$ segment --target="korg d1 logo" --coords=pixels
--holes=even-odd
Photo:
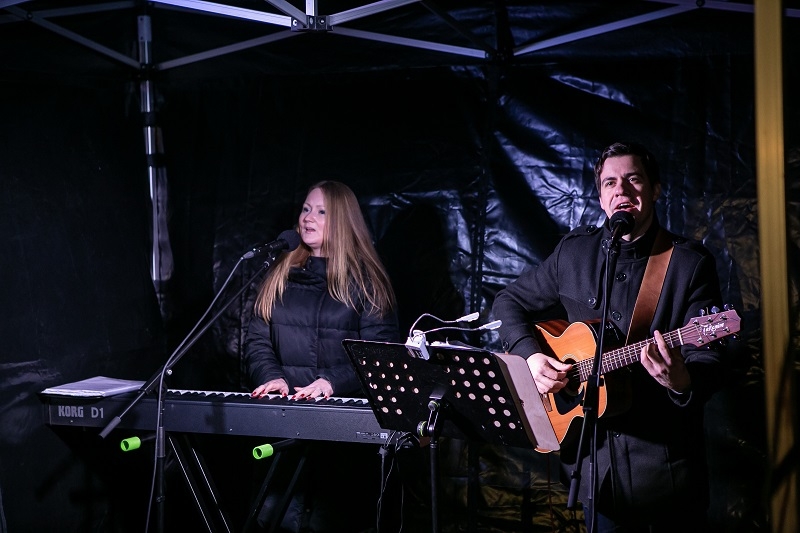
[[[104,418],[103,408],[91,407],[86,411],[83,406],[58,405],[58,416],[65,418],[85,418],[85,411],[90,415],[90,418]]]

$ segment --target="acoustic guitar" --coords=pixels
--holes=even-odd
[[[563,443],[572,426],[583,414],[584,385],[592,371],[597,342],[597,334],[593,325],[585,322],[569,323],[561,320],[536,323],[537,332],[544,353],[573,365],[567,376],[569,384],[559,392],[540,395],[559,444]],[[740,319],[736,311],[731,309],[693,318],[682,328],[663,334],[666,344],[673,348],[687,344],[702,346],[740,331]],[[603,377],[603,384],[598,389],[598,416],[620,412],[608,410],[609,394],[614,394],[613,383],[608,383],[614,375],[606,376],[610,372],[620,369],[639,361],[642,347],[656,342],[652,337],[643,341],[628,345],[602,354],[600,373]],[[537,447],[541,452],[554,451]]]

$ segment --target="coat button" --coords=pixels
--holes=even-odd
[[[617,431],[616,431],[612,433],[615,438],[619,438],[621,435],[621,433]]]
[[[621,313],[617,311],[613,311],[611,314],[612,318],[617,321],[620,321],[622,317],[622,315]]]
[[[597,299],[594,297],[590,297],[587,302],[589,306],[595,306],[597,302]]]
[[[620,282],[624,281],[627,279],[627,275],[624,273],[618,273],[615,279]]]

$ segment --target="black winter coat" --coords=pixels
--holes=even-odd
[[[362,339],[397,343],[400,339],[396,316],[392,312],[383,318],[364,309],[356,310],[332,298],[328,292],[326,276],[327,261],[323,258],[310,257],[305,269],[291,268],[283,298],[275,304],[270,323],[255,313],[251,319],[246,336],[244,358],[252,389],[275,378],[285,378],[292,394],[295,387],[305,386],[320,378],[328,380],[333,388],[333,394],[340,397],[362,396],[361,387],[354,369],[342,345],[343,339]]]
[[[703,405],[721,382],[721,355],[717,350],[686,344],[681,349],[692,380],[692,390],[684,394],[677,394],[659,385],[638,362],[609,374],[627,373],[631,384],[632,404],[628,410],[618,416],[601,416],[598,422],[598,479],[612,496],[611,501],[598,500],[598,511],[610,517],[641,517],[645,522],[665,513],[702,511],[708,506],[708,487],[703,428]],[[531,327],[531,322],[564,313],[569,322],[602,319],[603,278],[606,256],[603,245],[611,236],[607,227],[586,226],[575,229],[563,238],[553,253],[537,267],[526,270],[519,278],[497,294],[493,307],[494,317],[501,320],[500,337],[506,351],[525,357],[541,350]],[[672,235],[674,248],[650,331],[670,332],[684,326],[704,308],[721,305],[718,278],[713,258],[702,245]],[[632,243],[623,241],[617,263],[608,319],[617,326],[624,341],[658,226],[657,221],[643,237]],[[567,474],[574,471],[577,439],[568,442],[569,434],[562,444],[561,459]],[[583,460],[579,499],[585,503],[589,492],[590,468],[588,460]]]

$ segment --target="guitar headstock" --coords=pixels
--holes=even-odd
[[[735,336],[740,330],[740,324],[741,320],[735,309],[727,303],[722,311],[716,307],[712,307],[710,313],[704,310],[701,315],[690,320],[682,331],[685,335],[687,332],[690,336],[685,341],[698,346],[702,346],[722,339],[731,335]]]

